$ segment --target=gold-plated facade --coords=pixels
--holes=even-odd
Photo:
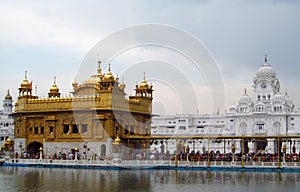
[[[119,79],[114,77],[109,67],[107,74],[101,74],[101,69],[99,64],[96,74],[92,76],[81,84],[77,83],[76,80],[72,83],[73,89],[73,97],[61,97],[58,87],[55,80],[48,94],[48,98],[41,98],[32,94],[32,88],[25,73],[25,78],[21,84],[19,90],[19,96],[15,106],[14,118],[15,120],[15,140],[19,143],[23,143],[28,153],[33,154],[38,153],[38,149],[43,146],[45,153],[58,153],[64,150],[66,152],[77,147],[82,149],[84,145],[89,144],[94,148],[95,154],[105,153],[100,156],[109,155],[111,147],[111,141],[118,137],[124,146],[131,148],[142,149],[143,144],[150,142],[142,138],[148,138],[151,133],[151,120],[153,92],[152,85],[150,87],[145,79],[140,85],[136,85],[134,96],[125,97],[125,83],[119,83]],[[99,148],[104,145],[106,152]],[[138,135],[138,139],[133,138]]]

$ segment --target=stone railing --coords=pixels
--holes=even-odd
[[[52,166],[50,165],[57,166],[77,166],[75,165],[82,166],[109,166],[130,167],[134,168],[135,167],[153,167],[158,166],[181,167],[221,167],[219,168],[226,167],[233,167],[240,168],[244,167],[251,168],[279,168],[277,167],[286,168],[293,168],[300,169],[300,162],[264,162],[244,161],[246,162],[238,161],[183,161],[161,160],[122,160],[117,164],[112,160],[75,160],[41,159],[23,159],[11,158],[8,160],[6,160],[6,163],[18,166],[27,165],[43,165]]]

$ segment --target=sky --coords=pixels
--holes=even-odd
[[[228,107],[235,104],[246,88],[251,95],[253,78],[257,70],[264,62],[264,55],[268,54],[268,61],[273,67],[281,83],[283,93],[286,89],[296,106],[300,106],[299,90],[300,84],[300,19],[300,1],[255,0],[251,1],[234,0],[230,1],[215,0],[179,1],[175,0],[165,1],[98,1],[94,0],[82,1],[10,1],[0,0],[0,65],[2,74],[0,78],[0,98],[4,98],[8,89],[16,102],[18,95],[18,89],[24,77],[24,71],[28,71],[28,80],[33,81],[33,85],[37,87],[33,92],[42,97],[46,97],[49,90],[53,83],[54,75],[61,94],[65,97],[69,96],[72,89],[71,85],[75,77],[80,84],[84,79],[79,78],[83,72],[85,78],[96,73],[97,63],[96,51],[102,61],[102,71],[107,72],[108,63],[111,63],[111,69],[114,75],[124,79],[127,95],[134,94],[132,90],[136,83],[143,81],[143,72],[146,72],[146,80],[154,86],[154,93],[153,109],[156,114],[195,113],[214,113],[220,109],[221,114]],[[155,38],[161,41],[172,39],[181,46],[174,49],[166,44],[162,46],[158,43],[149,45],[130,46],[108,57],[107,52],[117,44],[103,44],[104,41],[136,26],[143,26],[145,37],[136,37],[136,41],[146,38]],[[172,35],[164,34],[158,31],[144,30],[152,24],[176,31],[179,35]],[[200,64],[191,59],[193,54],[198,51],[201,59],[205,58]],[[195,42],[203,47],[189,52],[183,51],[190,47]],[[214,78],[222,79],[222,85],[215,85],[221,89],[214,91],[215,86],[212,82]],[[211,70],[217,71],[220,77],[205,68],[205,64],[211,64]],[[186,35],[195,41],[191,43],[184,39]],[[121,39],[122,43],[129,39]]]

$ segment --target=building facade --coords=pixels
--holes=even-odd
[[[254,95],[250,96],[245,89],[237,104],[229,107],[225,114],[199,115],[184,114],[169,116],[154,117],[151,131],[153,136],[167,135],[180,136],[184,135],[205,136],[210,136],[216,139],[187,139],[183,140],[186,145],[192,145],[192,150],[206,150],[208,149],[227,153],[231,152],[231,147],[233,143],[238,151],[242,151],[243,147],[244,151],[255,152],[277,153],[284,144],[288,148],[287,152],[291,152],[292,148],[300,149],[300,140],[296,138],[280,140],[274,136],[291,136],[300,134],[300,110],[296,109],[291,98],[288,96],[287,92],[283,93],[281,91],[280,82],[272,66],[268,64],[267,57],[265,57],[265,62],[259,68],[254,78],[253,83]],[[177,143],[173,140],[167,141],[171,153],[176,150]],[[236,139],[219,140],[223,136],[231,137],[238,136],[247,136],[246,140]],[[251,136],[262,137],[258,139],[251,139]],[[158,148],[162,148],[160,144],[151,148]]]
[[[125,93],[125,84],[119,82],[119,78],[114,76],[110,69],[110,64],[106,74],[101,73],[100,60],[98,63],[97,73],[93,75],[82,83],[77,83],[76,80],[72,83],[73,88],[72,97],[62,97],[60,93],[55,78],[53,84],[48,93],[48,98],[41,98],[32,94],[32,89],[31,85],[27,79],[26,75],[19,88],[19,96],[15,106],[14,118],[15,122],[15,151],[20,152],[24,150],[31,155],[37,154],[40,148],[43,147],[43,153],[49,155],[74,152],[75,147],[79,149],[79,153],[92,154],[95,156],[103,158],[110,158],[112,154],[112,142],[118,135],[121,140],[121,144],[128,148],[124,152],[124,156],[129,155],[131,149],[137,149],[144,150],[149,146],[149,142],[143,138],[150,135],[152,104],[152,84],[150,87],[145,78],[135,89],[135,95],[127,97]]]
[[[3,101],[3,108],[0,112],[0,141],[1,147],[8,137],[9,138],[14,139],[14,121],[12,116],[11,116],[13,109],[13,102],[12,97],[8,91]]]

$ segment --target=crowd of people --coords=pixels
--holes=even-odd
[[[300,160],[300,154],[294,153],[283,154],[283,153],[278,154],[276,153],[264,153],[260,152],[256,153],[254,152],[241,154],[243,153],[222,153],[219,151],[216,152],[212,151],[210,153],[206,152],[201,154],[200,151],[195,152],[195,151],[190,152],[192,153],[185,153],[182,151],[176,155],[177,159],[182,161],[187,159],[187,157],[189,161],[208,161],[208,159],[211,161],[232,161],[234,156],[234,161],[240,161],[244,160],[245,161],[266,162],[274,162],[283,161],[284,157],[286,162],[299,162]]]
[[[123,158],[133,160],[174,160],[176,159],[180,161],[214,161],[232,161],[234,157],[234,161],[241,161],[268,162],[274,162],[283,161],[284,157],[286,162],[300,162],[300,153],[288,153],[284,154],[282,151],[280,154],[274,153],[254,152],[250,153],[222,153],[219,151],[215,152],[213,151],[202,153],[199,150],[197,151],[192,150],[191,152],[182,151],[176,154],[172,154],[168,151],[165,153],[160,153],[157,151],[153,151],[149,153],[141,152],[143,153],[133,153],[129,156],[124,154]],[[71,152],[65,153],[59,152],[49,156],[43,155],[43,158],[51,159],[68,160],[75,160],[75,153]],[[91,154],[87,155],[84,151],[83,153],[77,153],[77,160],[83,159],[96,160],[104,160],[104,157],[97,156],[97,154]],[[35,154],[28,152],[24,151],[21,155],[16,152],[15,154],[15,158],[32,159],[39,159],[39,152]]]

